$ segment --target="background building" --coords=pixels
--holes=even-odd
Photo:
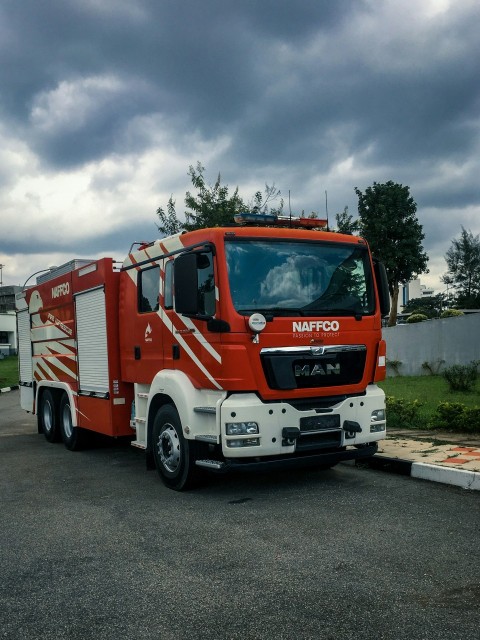
[[[421,284],[420,279],[415,279],[403,285],[400,285],[399,292],[397,313],[401,315],[403,308],[410,300],[425,297],[435,296],[435,290],[423,284]]]
[[[0,355],[13,355],[17,353],[17,335],[16,324],[15,301],[15,295],[23,289],[19,286],[0,286]]]

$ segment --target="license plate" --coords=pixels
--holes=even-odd
[[[323,415],[306,417],[300,419],[300,428],[301,432],[315,431],[320,430],[327,430],[340,429],[340,416],[335,414],[331,414],[327,415]]]

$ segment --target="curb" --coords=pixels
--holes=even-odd
[[[0,393],[4,393],[19,389],[19,385],[13,385],[13,386],[2,388],[0,388]]]
[[[480,490],[480,473],[473,471],[417,462],[384,456],[375,455],[373,458],[367,461],[368,466],[374,469],[387,471],[416,478],[459,487],[472,490]]]
[[[480,490],[480,473],[478,472],[448,467],[442,467],[426,463],[412,463],[411,477],[452,485],[472,490]]]

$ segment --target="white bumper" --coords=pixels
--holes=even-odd
[[[288,455],[301,451],[314,453],[354,445],[363,445],[386,438],[385,420],[376,420],[372,423],[372,412],[385,409],[385,393],[375,385],[368,385],[365,395],[350,397],[325,410],[319,402],[319,409],[299,410],[285,402],[264,403],[254,394],[235,394],[228,397],[221,403],[220,424],[222,451],[225,458],[248,458],[266,456]],[[249,433],[242,435],[226,433],[228,423],[249,423]],[[255,428],[251,423],[258,425],[258,433],[252,432]]]

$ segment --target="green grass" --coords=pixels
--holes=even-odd
[[[18,385],[18,360],[17,356],[8,356],[0,360],[0,388],[8,387],[14,385]]]
[[[422,404],[418,413],[425,425],[431,420],[439,403],[444,402],[459,402],[469,408],[480,407],[480,378],[477,382],[473,392],[450,391],[448,383],[443,377],[438,375],[433,376],[428,375],[424,376],[395,376],[378,383],[387,396],[391,396],[411,402],[417,400]]]
[[[420,423],[425,427],[431,421],[440,402],[459,402],[469,408],[480,407],[480,378],[472,392],[454,392],[449,390],[449,385],[443,377],[438,375],[434,376],[427,375],[423,376],[393,376],[378,384],[387,395],[410,402],[417,400],[422,404],[419,411]],[[18,356],[10,356],[0,360],[0,388],[7,387],[18,384]]]

